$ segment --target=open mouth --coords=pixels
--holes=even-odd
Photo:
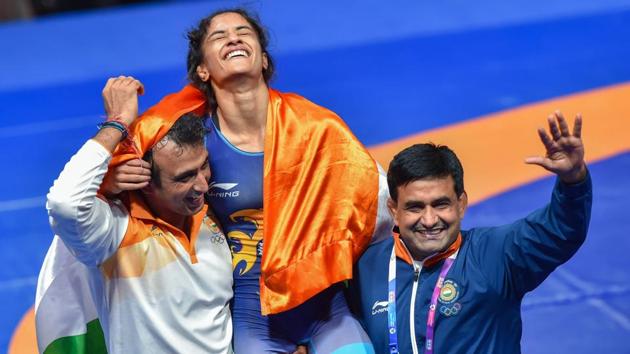
[[[187,197],[186,200],[189,205],[194,209],[196,209],[202,206],[203,206],[204,200],[204,196],[202,195],[194,197]]]
[[[439,238],[439,237],[445,229],[446,228],[436,228],[432,229],[418,229],[414,231],[421,234],[428,239],[435,239]]]
[[[232,51],[231,51],[226,54],[225,59],[225,60],[229,60],[238,57],[243,57],[247,58],[249,55],[247,51],[240,49]]]

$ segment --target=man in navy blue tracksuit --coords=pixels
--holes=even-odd
[[[460,224],[467,206],[467,198],[463,183],[463,170],[458,158],[448,147],[429,144],[414,145],[396,155],[387,173],[390,195],[389,207],[393,214],[396,226],[393,237],[370,246],[357,264],[352,292],[359,316],[378,353],[520,353],[521,323],[520,304],[525,293],[534,289],[559,265],[567,261],[583,243],[588,229],[592,199],[591,180],[584,161],[584,150],[581,138],[581,116],[576,117],[572,133],[561,113],[549,117],[550,136],[541,128],[539,134],[548,156],[528,158],[527,163],[540,165],[558,176],[550,203],[521,220],[505,226],[460,230]]]

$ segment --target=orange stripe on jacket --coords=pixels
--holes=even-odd
[[[462,242],[462,237],[460,232],[457,237],[455,241],[443,252],[432,255],[427,258],[423,261],[425,267],[431,267],[436,264],[440,261],[447,258],[457,251],[460,247]],[[409,251],[406,247],[401,239],[399,234],[393,233],[395,252],[396,256],[401,259],[410,265],[414,264],[413,263],[413,259]]]

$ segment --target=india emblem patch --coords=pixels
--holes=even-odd
[[[204,224],[209,228],[211,234],[210,235],[210,239],[213,244],[222,244],[225,242],[225,238],[219,227],[216,222],[213,221],[210,217],[206,216],[205,216],[203,220]]]
[[[457,300],[459,299],[460,293],[459,285],[452,280],[449,279],[444,281],[444,283],[440,291],[439,297],[438,299],[441,305],[439,310],[443,315],[447,316],[453,316],[458,314],[461,309],[461,304]]]
[[[214,234],[218,234],[222,232],[221,231],[216,223],[213,222],[209,227],[211,232]]]
[[[439,299],[442,304],[447,304],[451,303],[457,299],[459,294],[458,291],[458,285],[451,280],[445,280],[445,281],[441,289]]]

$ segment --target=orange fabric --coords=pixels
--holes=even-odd
[[[431,256],[425,259],[423,265],[427,267],[431,267],[440,261],[447,258],[454,253],[460,248],[462,240],[461,233],[459,233],[455,241],[445,251]],[[413,264],[413,260],[408,250],[400,238],[400,235],[396,233],[393,234],[394,240],[394,244],[396,256],[400,258],[409,264]]]
[[[281,312],[295,307],[335,283],[351,278],[353,265],[370,241],[375,227],[378,202],[378,172],[376,164],[365,148],[336,114],[297,95],[280,93],[270,88],[264,154],[263,207],[265,227],[260,297],[263,315]]]
[[[186,113],[193,112],[200,115],[205,114],[205,99],[202,93],[191,86],[186,86],[181,91],[167,96],[137,119],[132,124],[129,128],[130,139],[118,145],[110,163],[110,170],[115,167],[131,159],[140,158],[166,135],[177,119]],[[141,193],[137,191],[123,192],[120,197],[128,209],[132,218],[146,220],[171,232],[188,252],[193,264],[197,261],[194,246],[202,222],[207,210],[207,205],[201,211],[192,217],[189,223],[190,227],[190,240],[185,232],[154,216],[150,209],[146,204]],[[129,227],[121,245],[123,247],[138,242],[151,235],[151,232],[137,232],[139,228]],[[134,223],[130,222],[130,227]]]
[[[135,158],[142,158],[145,152],[151,148],[164,137],[178,118],[187,113],[193,112],[199,115],[205,114],[205,99],[202,93],[198,90],[191,86],[187,86],[178,92],[167,96],[148,110],[140,117],[133,122],[129,129],[129,134],[134,144],[119,144],[113,155],[110,166],[116,166],[122,163]]]

